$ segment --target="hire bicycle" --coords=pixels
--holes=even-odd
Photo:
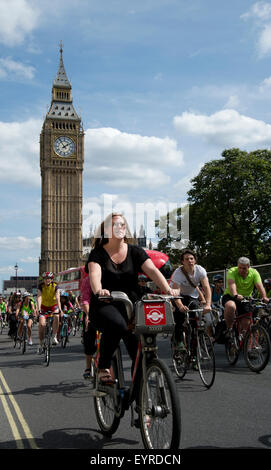
[[[110,437],[117,429],[126,410],[131,409],[131,426],[135,426],[140,428],[143,444],[146,449],[178,449],[181,435],[181,410],[175,384],[168,366],[158,357],[157,334],[173,332],[174,326],[174,320],[170,301],[177,297],[155,295],[144,297],[135,304],[135,326],[134,333],[138,338],[138,351],[132,375],[132,381],[129,386],[125,380],[120,345],[116,350],[112,359],[111,372],[116,381],[113,385],[105,385],[98,382],[97,368],[99,352],[96,356],[94,370],[94,407],[98,423],[103,434]],[[121,301],[126,306],[127,316],[130,321],[133,315],[134,307],[127,295],[121,292],[112,292],[110,297],[101,297],[100,300]],[[138,418],[135,418],[135,410],[138,414]],[[136,406],[134,411],[134,401]]]
[[[232,330],[227,335],[225,344],[226,356],[231,365],[235,365],[237,362],[241,351],[243,352],[244,360],[251,371],[256,372],[262,371],[268,363],[270,356],[270,338],[265,328],[260,322],[260,318],[257,311],[259,308],[263,308],[264,305],[257,299],[245,298],[240,302],[247,307],[247,312],[241,315],[236,316],[234,322]],[[241,331],[241,320],[245,318],[249,320],[249,324],[247,331]]]
[[[212,342],[207,332],[202,308],[187,311],[185,320],[183,326],[183,338],[181,344],[177,344],[174,331],[171,342],[172,360],[174,369],[178,378],[183,378],[190,367],[197,369],[201,379],[206,388],[210,388],[214,383],[216,371],[214,350]]]

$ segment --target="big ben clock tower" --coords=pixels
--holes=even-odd
[[[43,125],[40,138],[40,162],[42,189],[41,216],[41,243],[40,274],[44,271],[51,271],[55,273],[82,264],[82,177],[84,158],[84,133],[81,121],[73,106],[72,89],[64,68],[62,43],[60,43],[60,58],[58,71],[52,87],[52,98],[50,108],[46,115]]]

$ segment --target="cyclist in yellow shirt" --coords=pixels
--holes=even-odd
[[[52,272],[45,272],[42,274],[43,282],[38,286],[37,301],[37,307],[40,314],[39,321],[39,326],[38,330],[40,343],[38,349],[38,353],[41,354],[46,322],[46,315],[49,311],[54,314],[53,329],[53,344],[58,344],[57,335],[58,330],[59,326],[59,313],[62,317],[63,313],[61,308],[60,295],[60,291],[57,285],[53,280],[54,276]]]

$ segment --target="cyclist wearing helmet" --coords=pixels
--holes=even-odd
[[[19,308],[21,304],[21,292],[14,292],[10,297],[8,303],[8,316],[9,330],[8,335],[12,338],[15,334],[17,329],[17,325],[16,314],[17,308]]]
[[[1,315],[4,323],[6,319],[7,308],[7,305],[5,301],[3,296],[0,296],[0,317]]]
[[[30,298],[30,293],[26,292],[22,294],[23,300],[21,305],[17,308],[16,313],[16,318],[19,320],[18,335],[20,339],[22,332],[24,318],[22,317],[26,314],[29,318],[27,323],[28,331],[28,344],[30,345],[34,344],[32,342],[31,336],[35,307],[33,302]]]
[[[60,293],[60,295],[61,309],[64,314],[68,315],[68,330],[70,334],[71,324],[71,314],[74,310],[73,304],[71,303],[69,293],[64,291],[65,290],[61,290]],[[60,321],[59,330],[60,333],[62,326],[62,321]]]
[[[212,303],[214,304],[218,304],[222,298],[224,292],[223,285],[224,280],[222,275],[218,274],[217,274],[213,276],[213,283],[215,283],[210,286],[211,287],[212,297]]]
[[[58,330],[59,326],[59,314],[64,315],[61,308],[60,297],[60,291],[57,285],[53,280],[54,276],[52,272],[44,272],[42,275],[42,281],[38,287],[37,300],[37,304],[38,310],[40,314],[39,323],[39,337],[40,343],[38,349],[38,353],[41,354],[42,352],[42,346],[44,335],[46,320],[46,313],[49,311],[54,313],[53,330],[53,344],[58,344],[57,335]]]

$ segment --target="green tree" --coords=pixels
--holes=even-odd
[[[190,247],[196,250],[200,262],[210,271],[235,264],[239,256],[248,256],[253,264],[259,264],[271,261],[271,152],[267,150],[258,150],[250,153],[234,148],[223,151],[221,159],[211,161],[205,164],[198,175],[191,181],[192,187],[188,194],[188,200],[190,204]]]

